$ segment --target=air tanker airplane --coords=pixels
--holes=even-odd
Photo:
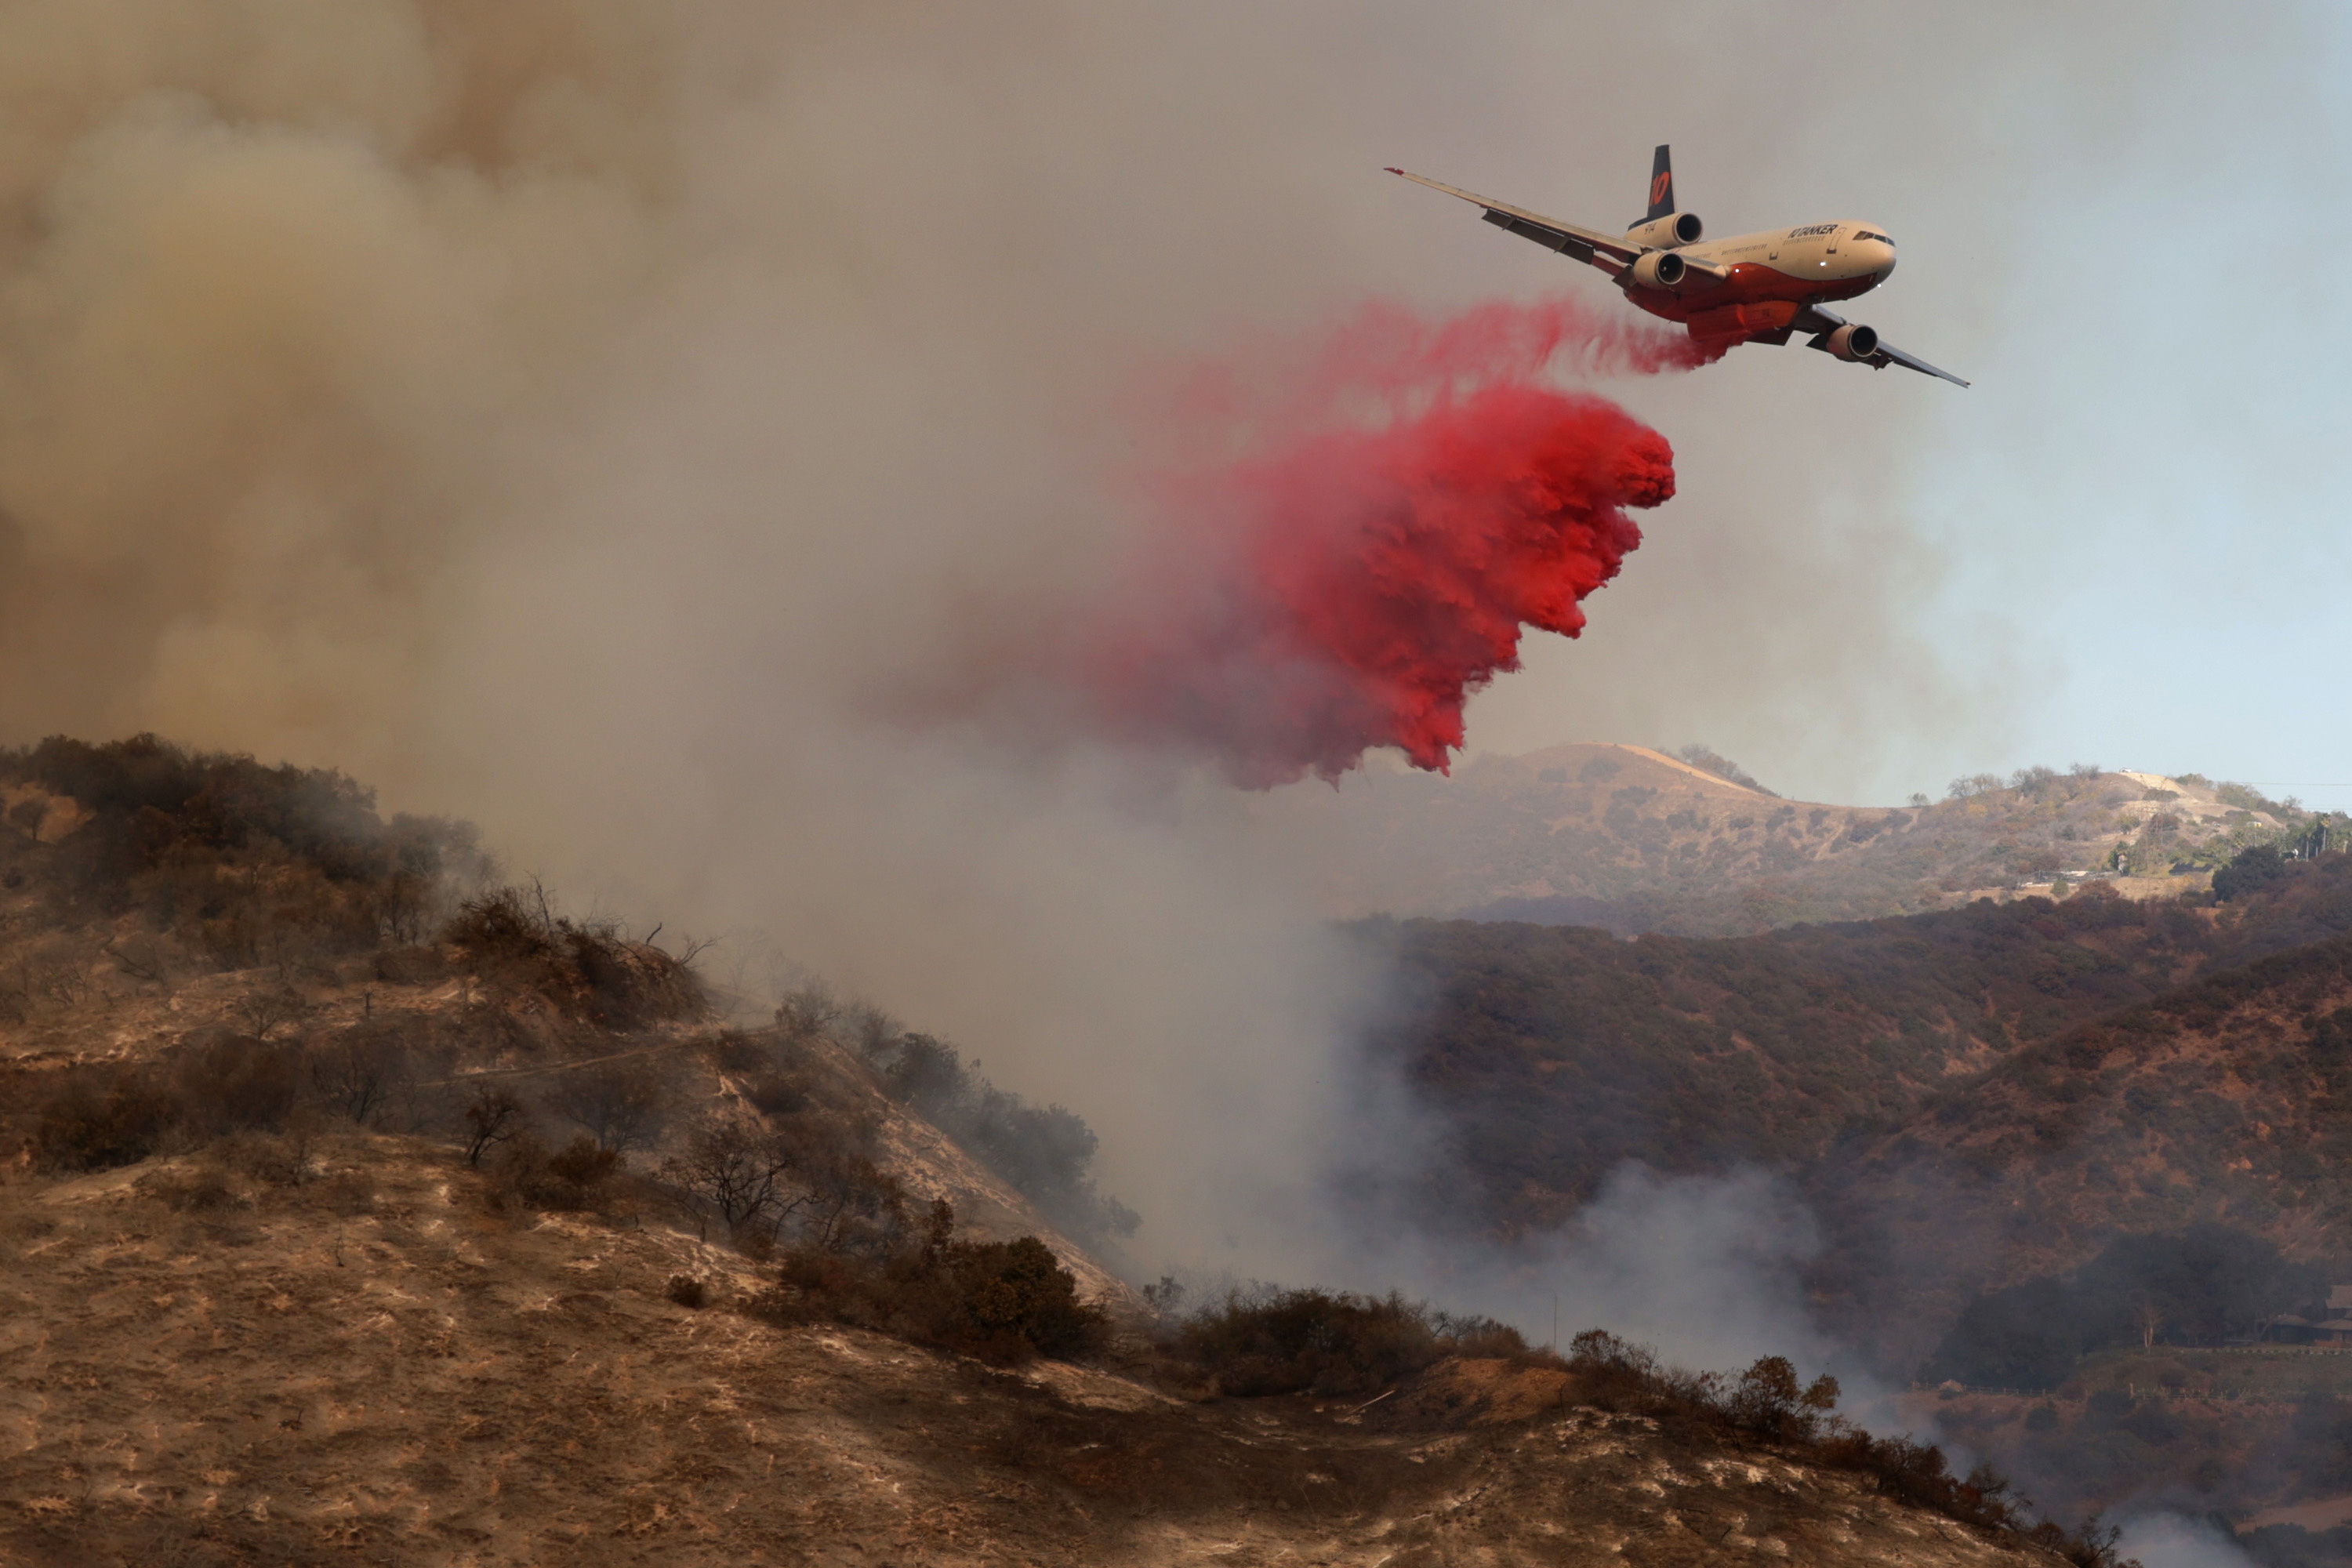
[[[1824,305],[1866,293],[1893,272],[1896,262],[1895,242],[1878,225],[1847,220],[1819,223],[1701,243],[1703,222],[1676,204],[1667,145],[1656,148],[1647,216],[1619,237],[1570,225],[1394,168],[1386,171],[1480,205],[1490,223],[1604,271],[1643,310],[1685,325],[1694,340],[1727,348],[1749,342],[1785,345],[1795,331],[1811,334],[1807,346],[1881,370],[1892,363],[1965,386],[1969,383],[1883,342],[1871,326],[1849,323]]]

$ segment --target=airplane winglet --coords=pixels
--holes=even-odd
[[[1384,166],[1382,171],[1396,174],[1402,175],[1404,172],[1400,168],[1390,166]]]

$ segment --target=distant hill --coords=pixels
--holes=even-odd
[[[1687,760],[1632,744],[1574,743],[1513,757],[1482,757],[1452,777],[1395,772],[1349,779],[1337,794],[1304,792],[1265,804],[1286,832],[1318,854],[1326,902],[1339,914],[1448,915],[1702,936],[1751,933],[1796,923],[1926,911],[2106,879],[2135,897],[2189,890],[2243,846],[2306,829],[2308,815],[2242,786],[2134,773],[2023,771],[2002,782],[1989,775],[1956,782],[1945,801],[1885,809],[1781,800],[1704,748],[1686,748]]]
[[[1745,1163],[1781,1168],[1843,1215],[1846,1231],[1937,1258],[1927,1290],[1940,1300],[1965,1283],[2053,1268],[2112,1229],[2174,1223],[2184,1212],[2233,1217],[2286,1237],[2296,1226],[2352,1221],[2352,1205],[2283,1147],[2332,1150],[2317,1129],[2279,1149],[2280,1163],[2242,1167],[2234,1185],[2187,1152],[2255,1121],[2295,1130],[2321,1112],[2319,1069],[2288,1072],[2352,952],[2352,855],[2282,864],[2273,878],[2227,902],[2128,900],[2095,886],[2064,900],[1979,901],[1966,910],[1721,938],[1645,936],[1630,943],[1592,930],[1470,921],[1368,921],[1356,931],[1383,946],[1414,1016],[1380,1042],[1448,1131],[1425,1178],[1434,1216],[1500,1231],[1550,1228],[1590,1197],[1621,1161],[1675,1173],[1724,1171]],[[2266,1046],[2259,1094],[2250,1071],[2218,1043],[2190,1052],[2188,1068],[2083,1041],[2136,1041],[2192,1029],[2263,1033],[2273,1015],[2287,1044]],[[2151,1200],[2115,1173],[2128,1162],[2074,1129],[2157,1128],[2192,1202],[2165,1187]],[[2021,1213],[2041,1213],[2008,1184],[2077,1193],[2061,1217],[2030,1226],[2034,1244],[2010,1248]],[[1948,1301],[1920,1316],[1861,1290],[1858,1308],[1940,1329]],[[2252,1110],[2262,1096],[2303,1096],[2299,1109]]]
[[[2111,1237],[2211,1222],[2268,1238],[2291,1257],[2336,1258],[2352,1250],[2352,936],[2339,935],[2210,974],[2149,1002],[2076,1026],[1937,1089],[1890,1125],[1861,1129],[1811,1172],[1807,1184],[1832,1216],[1839,1247],[1822,1272],[1843,1282],[1844,1313],[1893,1352],[1914,1355],[1930,1348],[1924,1331],[1947,1321],[1970,1294],[2074,1268]],[[2310,874],[2341,897],[2352,891],[2352,858],[2330,857]],[[1900,1315],[1885,1311],[1890,1285],[1904,1300]]]

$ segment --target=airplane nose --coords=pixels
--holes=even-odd
[[[1875,268],[1878,277],[1882,281],[1890,276],[1895,268],[1897,259],[1894,247],[1886,242],[1874,242],[1874,247],[1878,253]]]

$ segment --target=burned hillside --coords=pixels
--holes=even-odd
[[[2047,1530],[1926,1449],[1822,1424],[1834,1390],[1800,1388],[1771,1363],[1733,1381],[1668,1371],[1629,1345],[1561,1362],[1498,1323],[1313,1289],[1234,1292],[1188,1309],[1168,1287],[1139,1297],[1086,1250],[1132,1229],[1134,1215],[1092,1181],[1095,1134],[1072,1112],[998,1089],[950,1045],[806,984],[752,1019],[697,976],[691,955],[566,912],[537,884],[506,885],[461,826],[378,815],[365,790],[338,776],[194,754],[144,738],[107,747],[57,741],[7,758],[0,956],[19,977],[0,1031],[9,1164],[0,1175],[10,1459],[0,1467],[0,1543],[19,1553],[179,1562],[735,1560],[789,1540],[825,1561],[879,1543],[924,1561],[1169,1562],[1373,1550],[1400,1562],[1536,1561],[1644,1541],[1671,1562],[1733,1539],[1825,1562],[2107,1563],[2103,1542]]]
[[[1037,1108],[971,1074],[947,1047],[872,1008],[838,1005],[817,988],[795,993],[764,1026],[744,1029],[719,1016],[689,961],[610,921],[566,915],[539,885],[500,886],[471,828],[445,819],[378,816],[371,792],[339,773],[194,752],[144,736],[101,746],[58,738],[0,758],[0,1023],[7,1026],[12,1070],[38,1078],[49,1162],[88,1165],[141,1157],[240,1116],[320,1115],[368,1128],[462,1137],[477,1095],[511,1084],[514,1126],[555,1142],[580,1133],[619,1153],[644,1152],[719,1108],[764,1121],[791,1121],[805,1102],[822,1105],[803,1130],[842,1124],[918,1162],[950,1157],[961,1172],[953,1191],[984,1224],[1034,1216],[1025,1188],[1074,1229],[1112,1237],[1134,1224],[1122,1205],[1092,1185],[1093,1132],[1061,1106]],[[926,1055],[937,1068],[917,1099],[962,1135],[970,1153],[898,1109],[913,1089],[888,1064]]]
[[[1385,961],[1412,1008],[1376,1046],[1450,1131],[1450,1162],[1433,1182],[1456,1216],[1510,1229],[1557,1223],[1626,1159],[1668,1173],[1721,1172],[1746,1162],[1800,1171],[1861,1130],[1891,1121],[2035,1042],[2168,994],[2188,983],[2352,931],[2352,857],[2336,853],[2291,864],[2230,900],[2127,900],[2095,886],[2063,900],[2031,899],[1874,921],[1791,928],[1748,938],[1612,937],[1597,930],[1499,922],[1363,922],[1354,929]],[[1452,1173],[1470,1178],[1465,1197]]]

